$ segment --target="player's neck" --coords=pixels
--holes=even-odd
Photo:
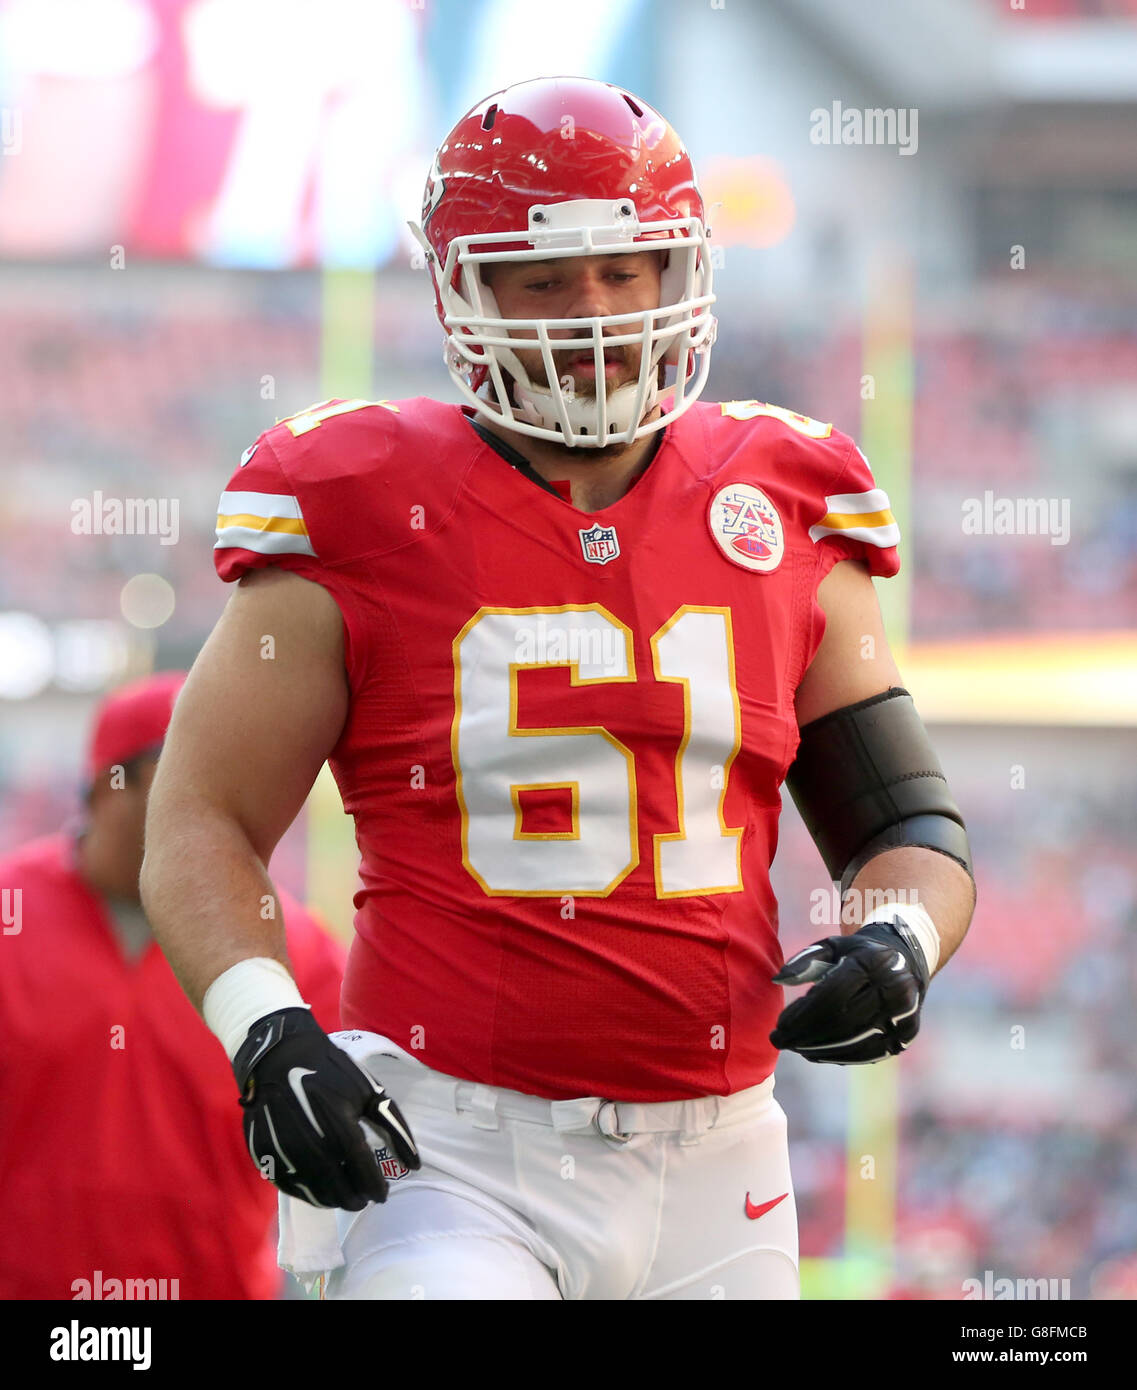
[[[76,837],[74,851],[74,865],[86,885],[102,902],[106,919],[121,951],[128,960],[137,961],[149,947],[153,939],[152,931],[141,903],[137,885],[140,862],[111,848],[96,831],[87,826]]]
[[[479,416],[479,423],[523,456],[539,476],[549,482],[568,481],[573,505],[580,511],[593,512],[612,505],[625,495],[650,462],[660,442],[660,431],[645,436],[629,445],[613,445],[603,449],[569,448],[509,430],[484,416]]]

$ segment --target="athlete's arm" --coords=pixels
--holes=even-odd
[[[189,998],[199,1010],[209,984],[233,964],[250,957],[271,957],[287,965],[283,919],[266,867],[276,845],[298,813],[322,765],[340,735],[349,708],[340,610],[323,587],[278,568],[251,571],[242,579],[198,657],[177,702],[148,801],[145,854],[140,885],[144,907],[155,934]]]
[[[795,704],[799,726],[904,683],[888,645],[872,580],[863,561],[848,560],[837,563],[818,587],[818,601],[826,615],[826,628],[819,648],[797,689]],[[850,886],[853,896],[848,914],[856,919],[841,926],[844,935],[856,931],[863,915],[860,908],[870,890],[906,890],[910,902],[913,890],[935,923],[941,940],[937,969],[942,967],[961,943],[969,927],[975,903],[974,885],[966,870],[942,853],[920,847],[905,846],[877,854],[861,869]]]
[[[949,855],[969,862],[966,836],[937,761],[907,692],[890,652],[868,570],[857,560],[837,563],[817,591],[827,624],[819,648],[798,689],[796,701],[801,737],[797,758],[787,780],[831,873],[843,881],[842,934],[816,941],[787,960],[773,982],[812,988],[783,1009],[769,1038],[776,1048],[797,1052],[810,1061],[847,1065],[877,1062],[908,1047],[918,1032],[921,1008],[931,975],[955,951],[968,928],[975,900],[971,875]],[[882,904],[865,914],[865,895],[870,889],[883,890]]]
[[[340,610],[325,588],[282,570],[267,569],[246,574],[195,663],[177,702],[149,797],[141,895],[155,934],[195,1008],[210,991],[205,1013],[231,1058],[241,1097],[246,1145],[262,1173],[287,1194],[312,1204],[354,1210],[387,1197],[387,1182],[376,1156],[390,1147],[408,1168],[421,1166],[413,1137],[394,1100],[320,1029],[292,981],[271,962],[288,968],[283,917],[266,869],[275,846],[300,809],[323,763],[340,736],[349,708]]]
[[[826,628],[819,647],[796,692],[795,706],[799,727],[828,713],[903,683],[887,641],[873,583],[864,561],[844,560],[835,564],[818,588],[817,599],[826,616]]]

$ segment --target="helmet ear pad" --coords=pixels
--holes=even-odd
[[[480,347],[478,336],[465,327],[452,331],[467,343],[471,351],[479,354],[478,361],[464,360],[456,354],[453,370],[470,373],[472,390],[477,392],[495,376],[495,366],[504,370],[508,378],[527,386],[531,384],[528,375],[521,361],[511,349],[499,347],[489,350]],[[464,267],[454,279],[461,279],[461,288],[451,285],[449,296],[444,296],[461,314],[478,316],[503,321],[495,295],[483,276],[480,263],[471,267]]]
[[[484,277],[482,264],[476,264],[472,272],[471,298],[477,312],[485,317],[498,320],[506,325],[509,321],[503,318],[496,297]],[[526,369],[514,350],[510,348],[495,347],[492,354],[509,379],[506,384],[515,384],[527,391],[545,389],[533,383]],[[533,339],[533,348],[539,348],[537,340]]]
[[[682,255],[669,250],[664,251],[665,261],[661,274],[660,307],[675,304],[704,293],[706,277],[700,259],[703,253],[702,248],[687,248]],[[667,345],[661,360],[668,366],[677,367],[685,337],[689,340],[699,335],[697,330],[690,329],[676,335]],[[659,329],[675,327],[684,315],[678,314],[659,321]],[[688,276],[689,264],[693,265],[693,273]]]
[[[484,271],[486,267],[479,263],[474,266],[471,277],[475,310],[483,316],[496,319],[502,319],[502,315],[494,293],[485,277]]]

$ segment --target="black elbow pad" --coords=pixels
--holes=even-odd
[[[799,750],[785,782],[833,880],[840,882],[843,894],[867,861],[885,850],[905,846],[928,848],[949,856],[972,875],[971,857],[964,822],[948,786],[945,775],[908,691],[894,686],[887,691],[821,717],[801,728]]]

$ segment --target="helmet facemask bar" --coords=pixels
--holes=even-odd
[[[468,388],[463,393],[482,409],[522,431],[573,445],[625,442],[656,427],[656,422],[641,426],[640,421],[656,404],[658,372],[668,354],[677,351],[681,363],[675,389],[692,404],[696,393],[687,380],[692,349],[688,341],[676,350],[676,337],[707,336],[706,327],[694,313],[677,316],[672,305],[620,315],[569,319],[500,319],[487,315],[447,316],[454,331],[448,342],[448,363],[461,374],[484,369],[501,410]],[[635,383],[626,383],[610,393],[604,389],[604,350],[629,346],[640,347],[640,370]],[[593,351],[596,395],[575,393],[556,363],[556,353]],[[524,402],[539,393],[555,416],[560,428],[542,430],[524,413]],[[629,422],[609,431],[611,396],[634,392]],[[548,387],[533,382],[515,350],[540,351]],[[507,372],[523,404],[514,403],[506,378]],[[577,336],[563,338],[551,336],[556,331],[571,331]],[[524,430],[527,420],[534,428]]]
[[[639,224],[629,202],[607,203],[592,201],[531,208],[529,230],[454,237],[444,267],[429,257],[449,334],[444,361],[461,394],[481,415],[523,433],[571,447],[596,447],[632,441],[665,426],[695,402],[705,383],[716,323],[708,308],[714,301],[707,236],[698,217]],[[624,314],[566,319],[503,319],[480,270],[486,264],[647,251],[666,252],[659,307]],[[596,396],[564,390],[554,353],[593,351]],[[604,349],[634,345],[641,349],[638,378],[609,392],[605,384]],[[676,366],[676,383],[666,391],[673,398],[655,421],[643,422],[658,402],[660,366]],[[516,351],[539,351],[547,383],[533,382]]]

